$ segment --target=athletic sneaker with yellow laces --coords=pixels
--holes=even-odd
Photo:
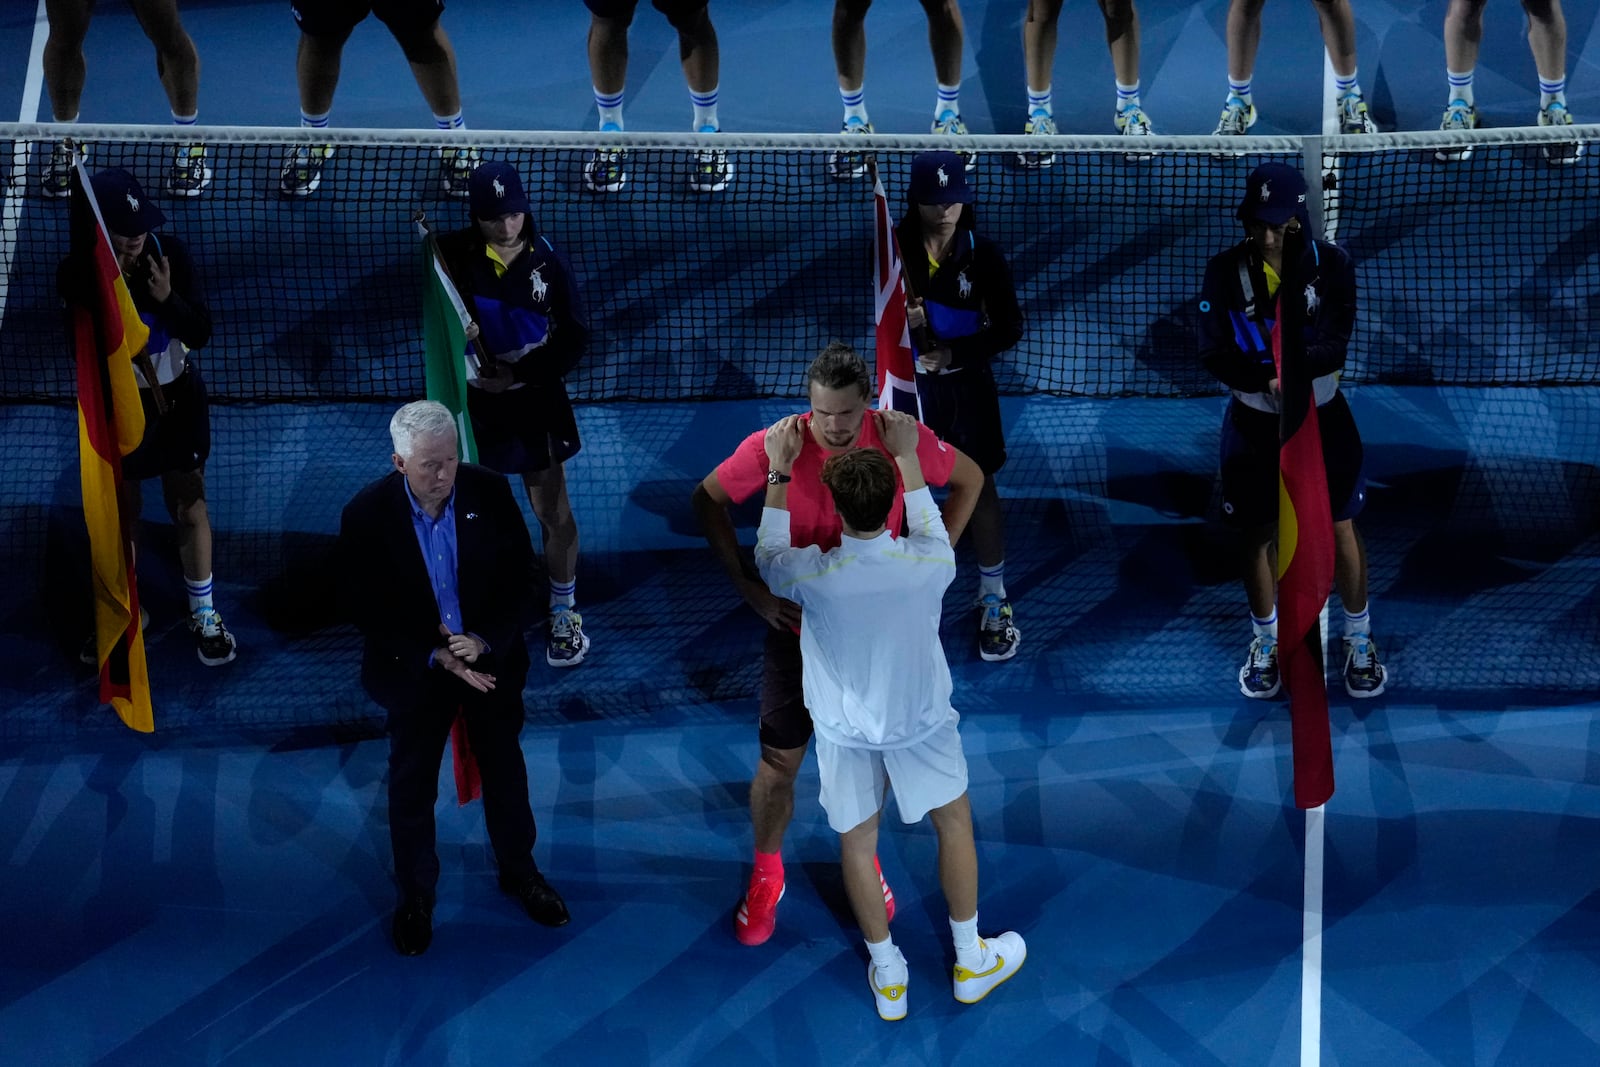
[[[896,962],[883,966],[869,959],[867,973],[869,984],[872,989],[878,1014],[884,1021],[899,1021],[905,1018],[908,1006],[907,991],[909,973],[903,954],[896,948],[892,949]]]
[[[958,959],[953,972],[953,994],[958,1001],[968,1004],[977,1003],[1017,972],[1026,960],[1027,950],[1023,938],[1013,930],[994,937],[978,940],[979,959],[971,961],[972,966],[964,966]]]

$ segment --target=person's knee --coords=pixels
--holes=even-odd
[[[391,31],[409,63],[421,66],[433,65],[448,60],[447,41],[440,23],[436,20],[425,26],[391,27]]]
[[[1523,6],[1531,21],[1542,24],[1552,22],[1556,19],[1557,0],[1523,0]]]
[[[702,4],[692,9],[677,5],[672,6],[666,13],[669,24],[682,36],[691,39],[698,39],[704,36],[711,25],[707,4]]]
[[[796,779],[805,754],[805,746],[795,749],[779,749],[763,744],[760,759],[757,768],[757,777],[770,786],[792,787]]]
[[[841,19],[858,22],[864,20],[867,13],[871,6],[872,0],[835,0],[833,17],[836,21]],[[924,7],[930,2],[938,2],[938,0],[924,0]]]

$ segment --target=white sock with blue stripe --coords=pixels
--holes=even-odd
[[[1541,77],[1539,83],[1541,98],[1541,109],[1548,108],[1552,103],[1566,107],[1565,88],[1566,80],[1564,76],[1557,79],[1548,80]]]
[[[1276,642],[1278,635],[1278,618],[1275,608],[1267,618],[1260,618],[1251,613],[1253,635],[1257,637],[1268,637]]]
[[[605,93],[596,87],[592,90],[598,114],[599,127],[600,131],[620,131],[624,128],[622,114],[624,98],[624,90],[613,93]]]
[[[993,595],[1002,600],[1007,599],[1003,580],[1004,560],[990,567],[980,566],[980,588],[979,593],[980,599],[989,595]]]
[[[938,83],[934,117],[937,122],[947,111],[959,117],[960,112],[959,101],[960,86]]]
[[[1459,100],[1470,107],[1475,104],[1474,89],[1474,70],[1470,69],[1464,72],[1459,72],[1447,69],[1447,76],[1449,91],[1447,106]]]
[[[550,591],[549,598],[549,607],[551,611],[561,608],[571,609],[575,607],[575,579],[563,583],[551,578],[549,584]]]
[[[720,130],[717,110],[718,104],[718,88],[714,86],[706,92],[689,91],[693,112],[693,129],[698,132],[716,132]]]
[[[1051,86],[1047,86],[1041,91],[1036,91],[1031,88],[1027,89],[1028,105],[1028,113],[1030,117],[1042,111],[1046,116],[1053,116],[1053,94]]]
[[[185,578],[185,584],[189,607],[191,614],[201,610],[213,608],[213,578],[209,574],[200,580]]]
[[[866,106],[864,100],[864,83],[861,87],[851,90],[840,87],[839,92],[844,111],[844,123],[848,124],[853,120],[858,120],[863,123],[870,123]]]
[[[1343,636],[1347,639],[1360,635],[1370,636],[1370,603],[1358,613],[1351,613],[1346,607],[1344,611]]]

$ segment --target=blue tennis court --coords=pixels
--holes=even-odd
[[[86,583],[73,410],[59,403],[0,404],[0,439],[26,476],[0,483],[9,602],[0,631],[0,1047],[14,1064],[284,1063],[856,1064],[1589,1064],[1600,1049],[1600,409],[1593,385],[1529,386],[1523,324],[1556,307],[1564,337],[1584,336],[1600,290],[1594,153],[1566,181],[1482,171],[1478,200],[1371,219],[1349,203],[1343,229],[1362,266],[1368,338],[1431,338],[1483,370],[1474,385],[1362,383],[1347,390],[1367,447],[1372,612],[1393,681],[1384,697],[1357,704],[1330,687],[1337,793],[1312,824],[1292,803],[1287,705],[1241,698],[1235,677],[1249,631],[1230,540],[1215,519],[1220,395],[1192,396],[1188,320],[1164,313],[1106,396],[1055,395],[1069,358],[1020,365],[1003,407],[1012,457],[998,480],[1008,526],[1007,581],[1025,641],[1012,662],[980,662],[969,624],[976,563],[963,549],[943,628],[972,776],[984,929],[1019,929],[1031,948],[1025,969],[980,1005],[961,1006],[944,991],[951,961],[931,828],[886,825],[880,856],[899,903],[893,931],[911,966],[910,1018],[896,1027],[875,1019],[862,979],[864,958],[809,761],[785,847],[789,884],[770,943],[743,948],[729,928],[748,867],[761,623],[731,590],[694,522],[689,492],[744,434],[798,408],[804,355],[755,384],[764,399],[592,401],[578,407],[586,447],[568,467],[583,543],[578,589],[595,650],[578,670],[531,672],[523,737],[543,869],[573,911],[566,929],[537,928],[498,889],[480,806],[439,805],[440,880],[434,944],[420,960],[395,955],[382,724],[357,683],[358,639],[317,593],[342,504],[387,467],[389,402],[252,401],[220,375],[209,470],[219,589],[241,656],[219,671],[195,663],[169,520],[149,490],[140,560],[158,730],[147,738],[123,729],[74,659]],[[454,1],[444,17],[459,57],[467,123],[478,129],[592,129],[583,6]],[[722,118],[729,131],[830,131],[839,122],[824,2],[712,0],[723,55]],[[202,56],[202,123],[293,126],[295,30],[285,4],[216,1],[182,8]],[[1075,196],[1034,235],[1007,230],[1008,252],[1061,305],[1179,259],[1172,218],[1204,207],[1163,202],[1151,248],[1114,249],[1071,274],[1098,211],[1136,209],[1140,191],[1071,171]],[[1225,3],[1144,2],[1144,100],[1161,133],[1209,133],[1223,94]],[[1435,128],[1443,101],[1442,4],[1355,3],[1363,84],[1382,127]],[[1481,310],[1439,253],[1439,279],[1398,300],[1399,241],[1425,243],[1527,191],[1528,244],[1506,252],[1522,306],[1491,337],[1471,329]],[[1321,48],[1310,3],[1268,5],[1257,82],[1261,134],[1314,134],[1322,127]],[[922,13],[914,0],[879,0],[869,16],[868,94],[880,131],[922,132],[934,95]],[[130,10],[102,1],[90,35],[84,122],[160,123],[168,109]],[[975,133],[1015,133],[1023,119],[1017,3],[968,1],[963,113]],[[351,38],[333,120],[346,126],[426,127],[429,115],[389,34],[369,21]],[[1096,5],[1070,4],[1062,16],[1055,108],[1063,132],[1108,133],[1112,79]],[[628,129],[679,131],[690,115],[671,28],[645,3],[633,27]],[[1538,98],[1517,4],[1494,0],[1479,73],[1480,107],[1495,127],[1530,122]],[[275,357],[308,390],[347,373],[321,307],[296,323],[238,322],[255,360]],[[1599,2],[1568,2],[1570,100],[1580,120],[1600,115]],[[34,4],[0,10],[0,117],[25,96]],[[642,278],[599,305],[622,337],[656,326],[649,260],[605,260]],[[0,341],[50,328],[49,308],[18,272]],[[1066,353],[1109,328],[1073,314],[1031,319]],[[539,185],[566,248],[583,239],[561,177]],[[757,228],[782,248],[787,220],[745,220],[737,204],[700,206],[705,224]],[[755,242],[720,265],[719,285],[757,277],[774,255]],[[640,200],[595,207],[613,227],[670,228]],[[666,373],[727,386],[729,370],[688,347]],[[268,207],[289,226],[346,225],[314,203]],[[18,224],[64,233],[63,213],[29,199]],[[870,311],[819,309],[825,327],[870,333]],[[1039,179],[1001,171],[995,195],[1043,198]],[[255,286],[240,253],[220,261],[219,291]],[[1208,164],[1229,215],[1242,164]],[[611,376],[635,360],[621,341],[588,357]],[[207,224],[203,208],[168,204],[175,226]],[[797,214],[843,197],[825,186],[796,200]],[[258,176],[218,172],[218,190],[238,194]],[[1395,347],[1423,369],[1439,355],[1422,343]],[[272,269],[292,269],[296,248],[262,248]],[[1322,906],[1306,913],[1307,864],[1316,866]]]

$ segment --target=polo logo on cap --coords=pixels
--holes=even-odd
[[[938,184],[940,188],[946,188],[949,182],[949,178],[942,164],[937,170],[937,174]]]
[[[502,200],[506,194],[505,188],[502,184],[499,179],[492,179],[492,187],[497,198]]]
[[[124,194],[131,211],[137,213],[140,209],[140,202],[131,192]]]
[[[1259,199],[1264,203],[1269,201],[1271,196],[1270,185],[1270,181],[1264,181],[1261,186],[1259,194]]]

